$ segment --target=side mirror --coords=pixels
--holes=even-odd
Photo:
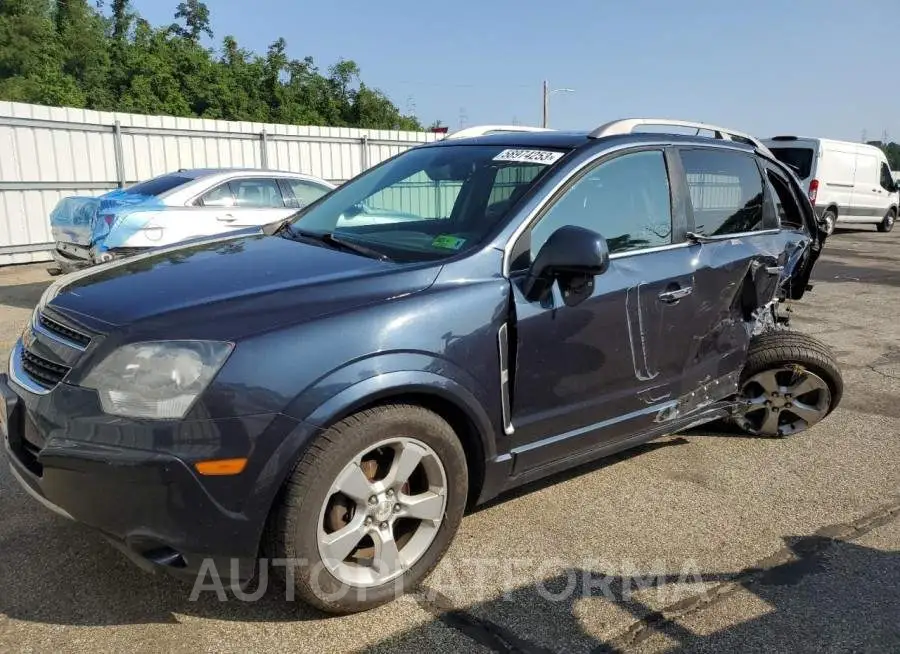
[[[585,228],[574,226],[562,226],[550,235],[534,259],[524,285],[523,292],[530,301],[542,298],[557,277],[563,277],[568,279],[582,277],[592,278],[605,272],[609,266],[609,252],[607,242],[600,234]]]

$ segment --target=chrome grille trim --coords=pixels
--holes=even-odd
[[[47,338],[82,352],[87,348],[91,341],[91,337],[79,331],[69,327],[49,317],[39,310],[34,313],[32,323],[32,327],[35,332]]]

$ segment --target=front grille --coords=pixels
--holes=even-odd
[[[27,350],[22,350],[22,367],[32,380],[39,385],[45,388],[50,389],[54,388],[65,376],[69,372],[70,368],[66,366],[57,364],[35,354]]]
[[[91,341],[90,337],[80,332],[70,328],[50,318],[43,313],[39,313],[38,319],[40,326],[50,332],[83,348],[87,347]]]

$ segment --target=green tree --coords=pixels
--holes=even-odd
[[[363,83],[357,62],[341,59],[323,74],[311,57],[291,59],[286,40],[278,38],[262,56],[241,48],[233,36],[225,36],[218,52],[204,46],[200,39],[212,36],[210,9],[200,0],[181,0],[174,13],[175,23],[155,28],[133,11],[129,0],[111,0],[107,16],[98,0],[0,0],[0,98],[25,102],[155,114],[317,125],[352,126],[388,129],[422,129],[416,117],[403,115],[384,93]]]

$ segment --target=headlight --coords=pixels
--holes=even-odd
[[[104,413],[140,418],[175,419],[183,417],[194,401],[212,380],[233,349],[233,343],[185,340],[136,343],[123,346],[111,353],[87,374],[80,386],[97,390]]]

